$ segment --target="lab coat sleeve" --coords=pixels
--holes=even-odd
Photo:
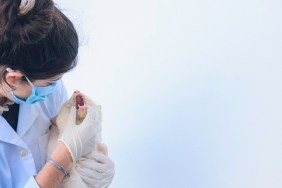
[[[25,185],[24,188],[40,188],[36,181],[34,180],[36,179],[32,176],[31,176]]]

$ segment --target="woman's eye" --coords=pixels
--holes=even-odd
[[[57,83],[55,82],[53,83],[49,83],[45,86],[49,86],[54,85]]]

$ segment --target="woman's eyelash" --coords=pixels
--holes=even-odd
[[[48,83],[46,86],[54,85],[56,82],[52,82],[54,83]]]

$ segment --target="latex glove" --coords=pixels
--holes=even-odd
[[[69,175],[71,176],[65,176],[63,180],[57,188],[88,188],[88,186],[82,179],[78,173],[75,169],[76,168],[71,168],[69,171]]]
[[[115,167],[113,162],[107,155],[107,151],[106,146],[102,146],[105,148],[105,151],[98,151],[96,150],[89,154],[84,157],[81,157],[77,162],[77,166],[75,167],[78,173],[85,183],[87,183],[89,187],[94,188],[107,188],[111,183],[113,179],[115,172]]]
[[[98,109],[91,106],[87,106],[87,114],[85,118],[81,124],[80,125],[76,125],[75,123],[76,119],[76,108],[72,106],[69,114],[68,121],[67,125],[60,138],[59,137],[59,141],[61,141],[65,144],[69,151],[72,157],[74,163],[79,157],[86,155],[95,149],[95,137],[98,131],[99,125],[99,117],[100,113],[99,113]]]

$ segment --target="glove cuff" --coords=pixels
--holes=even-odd
[[[75,165],[76,161],[76,158],[72,152],[71,148],[69,146],[64,140],[60,138],[60,139],[57,140],[60,141],[64,143],[64,144],[67,148],[71,156],[72,160],[72,161]]]

